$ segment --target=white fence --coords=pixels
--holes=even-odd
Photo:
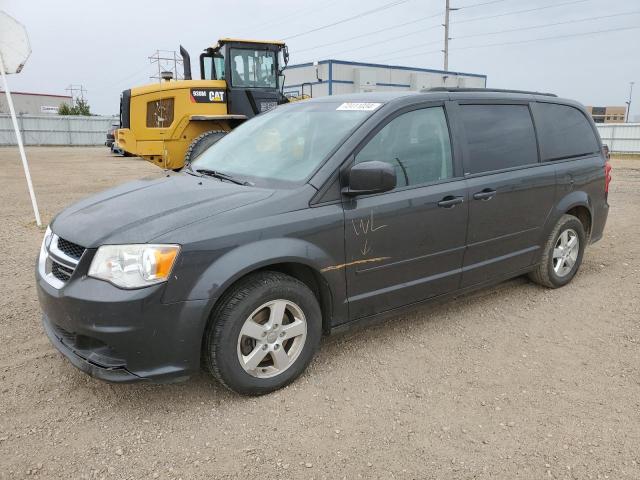
[[[607,144],[611,152],[616,153],[640,153],[640,123],[624,123],[616,124],[613,123],[609,124],[596,124],[598,130],[602,140],[603,144]]]
[[[118,122],[118,117],[94,116],[87,117],[79,116],[37,115],[18,115],[18,122],[25,145],[103,145],[106,139],[106,134],[113,124]],[[596,124],[604,145],[608,145],[611,152],[620,153],[640,153],[640,123]],[[0,145],[16,145],[16,140],[10,116],[6,114],[0,114]]]
[[[18,115],[18,122],[25,145],[101,145],[105,143],[107,131],[111,128],[112,124],[118,122],[118,117],[90,116],[29,115]],[[0,114],[0,145],[17,145],[10,114]]]

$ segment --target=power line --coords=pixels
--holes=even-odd
[[[380,61],[390,62],[388,61],[395,62],[402,59],[415,57],[417,56],[428,55],[436,53],[442,53],[442,49],[435,49],[437,50],[432,50],[424,52],[415,53],[407,55],[391,57],[386,57]],[[381,55],[376,55],[378,56],[366,57],[368,59],[372,59],[379,58]],[[431,42],[431,44],[440,43],[440,40],[435,42]]]
[[[385,4],[379,7],[362,12],[360,14],[354,15],[332,23],[318,27],[312,29],[307,31],[298,33],[287,37],[283,37],[283,40],[287,40],[295,38],[306,35],[338,25],[376,13],[410,1],[411,0],[396,0],[396,1]]]
[[[337,45],[354,40],[363,38],[399,28],[443,15],[445,11],[440,12],[413,20],[390,26],[373,32],[369,32],[314,46],[295,50],[296,54],[329,46]],[[553,8],[585,2],[590,0],[573,0],[571,1],[529,9],[520,10],[493,15],[457,21],[456,20],[455,24],[478,20],[518,14]],[[493,0],[490,1],[459,7],[458,10],[465,10],[471,8],[507,1],[508,0]],[[386,41],[392,41],[398,38],[403,38],[410,35],[402,35],[404,36],[390,38]],[[347,51],[359,50],[366,47],[358,47]],[[333,53],[326,56],[334,56],[337,55]],[[378,44],[384,42],[375,42]],[[344,51],[338,52],[343,53]]]
[[[364,49],[373,46],[380,44],[387,43],[390,41],[399,39],[407,37],[414,35],[418,33],[423,33],[433,29],[438,28],[442,26],[441,24],[436,24],[438,25],[433,25],[420,30],[414,31],[401,35],[390,38],[385,39],[375,42],[370,42],[365,45],[344,50],[340,50],[340,54],[347,52],[351,52]],[[424,46],[424,44],[420,44],[419,46]],[[300,63],[305,63],[305,61],[301,61]],[[331,57],[332,55],[328,55]]]
[[[138,76],[144,72],[146,72],[145,75],[146,78],[149,78],[149,72],[150,68],[149,65],[145,65],[143,68],[131,73],[128,75],[114,82],[108,84],[104,84],[94,89],[94,91],[100,91],[109,90],[126,81]]]
[[[403,27],[409,25],[413,24],[442,15],[442,12],[437,12],[439,13],[419,18],[411,21],[398,24],[378,30],[374,32],[370,32],[346,38],[340,40],[302,49],[296,49],[296,53],[312,50],[324,47],[329,46],[340,44],[349,41],[374,35],[378,35],[379,33]]]
[[[456,10],[468,9],[471,8],[499,3],[503,2],[508,0],[492,0],[486,2],[474,4],[466,6],[462,6],[456,7]]]
[[[636,13],[634,12],[628,12],[628,13],[582,19],[543,25],[538,25],[530,27],[525,27],[514,29],[470,35],[459,37],[453,37],[456,39],[467,38],[508,32],[515,31],[526,30],[570,23],[576,23],[593,19],[606,18]],[[487,16],[481,18],[488,18],[528,12],[536,10],[546,9],[554,7],[558,7],[563,5],[580,3],[588,0],[574,0],[574,1],[531,9],[505,13],[493,16]],[[410,50],[439,43],[437,42],[428,42],[429,43],[415,45],[404,50]],[[411,58],[420,54],[412,54],[394,58]],[[369,58],[376,58],[385,57],[387,54],[382,53]],[[445,52],[445,70],[448,70],[447,52]],[[490,3],[498,3],[496,2],[486,2],[482,4],[475,4],[472,6],[478,6]],[[437,53],[438,49],[424,53],[426,54]],[[463,22],[455,22],[456,24]],[[458,50],[454,48],[450,50]]]
[[[511,45],[558,39],[605,33],[640,29],[640,25],[636,26],[619,28],[615,28],[600,30],[555,36],[532,39],[526,40],[479,45],[476,45],[456,48],[455,50],[464,50],[478,48]]]
[[[280,26],[286,21],[299,16],[302,14],[309,14],[315,12],[319,10],[326,10],[328,6],[336,3],[341,0],[332,0],[324,3],[320,6],[313,7],[310,9],[306,7],[295,10],[286,15],[264,22],[254,24],[249,26],[252,32],[261,31],[272,26]]]
[[[442,41],[440,40],[436,40],[434,41],[428,42],[410,47],[410,49],[419,48],[431,45],[438,44]],[[367,57],[368,58],[378,58],[387,56],[386,57],[388,58],[389,53],[381,53],[383,54],[379,54]],[[435,52],[442,52],[442,49],[438,49],[440,50],[435,50]],[[401,57],[394,57],[397,58],[405,58],[408,56],[403,56]],[[409,55],[411,56],[418,55],[416,54],[412,54],[414,55]]]
[[[426,28],[380,41],[369,43],[366,45],[345,50],[342,50],[340,53],[350,52],[364,49],[374,45],[376,45],[403,38],[419,33],[423,33],[432,29],[437,28],[442,26],[442,24],[438,24]],[[341,43],[348,40],[356,38],[360,38],[374,34],[377,34],[383,31],[395,28],[398,26],[393,26],[379,31],[363,34],[336,42],[306,49],[307,50],[333,44]],[[414,23],[422,20],[436,17],[441,15],[446,12],[438,12],[438,13],[409,22],[405,22],[403,25]],[[506,1],[508,0],[495,0],[471,5],[463,8],[468,8]],[[438,41],[434,41],[411,46],[409,49],[421,48],[422,47],[439,43]],[[387,53],[383,53],[369,58],[374,58],[387,55]],[[445,71],[446,70],[448,62],[445,60]],[[445,37],[448,35],[445,27]],[[445,59],[447,56],[445,52]],[[331,54],[330,57],[335,55]],[[453,7],[451,10],[455,10]],[[301,63],[305,63],[303,60]],[[295,51],[299,52],[300,50]]]
[[[294,53],[299,53],[307,51],[314,50],[324,47],[336,45],[350,41],[374,35],[387,31],[413,24],[429,19],[441,16],[445,13],[441,11],[435,14],[419,18],[411,21],[398,24],[371,32],[369,32],[335,41],[302,49],[296,49]],[[574,0],[566,2],[558,3],[541,7],[514,11],[493,15],[473,18],[469,19],[457,20],[455,24],[470,22],[487,19],[536,11],[587,2],[588,0]],[[465,7],[459,7],[465,9],[480,5],[479,3]],[[391,37],[390,41],[394,39]]]
[[[540,28],[563,25],[610,18],[629,15],[635,15],[640,14],[640,10],[627,12],[622,13],[602,16],[598,16],[585,18],[553,23],[541,24],[536,25],[503,30],[467,35],[455,37],[456,40],[459,39],[471,38],[481,36],[498,34],[507,33]]]
[[[612,32],[616,32],[640,29],[640,26],[633,26],[631,27],[615,28],[562,35],[516,41],[485,44],[454,48],[450,50],[464,50],[480,48],[487,48],[491,47],[512,45],[559,39],[606,33]],[[441,50],[431,50],[433,51],[422,52],[393,58],[387,57],[391,61],[423,55],[427,55],[441,52]]]
[[[465,23],[481,20],[489,19],[512,15],[523,13],[526,13],[565,6],[586,2],[590,0],[574,0],[570,1],[561,3],[557,3],[550,5],[528,9],[506,12],[498,14],[478,17],[468,19],[458,20],[455,22],[456,24]]]

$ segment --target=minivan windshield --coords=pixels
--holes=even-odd
[[[306,180],[334,148],[338,146],[373,111],[344,108],[344,104],[337,102],[303,102],[280,107],[255,117],[237,128],[210,147],[195,160],[191,167],[193,171],[210,170],[232,176],[236,179],[259,183],[292,184]]]

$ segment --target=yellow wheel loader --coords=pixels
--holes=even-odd
[[[124,90],[121,95],[120,106],[120,127],[116,133],[116,145],[127,154],[141,157],[162,168],[178,170],[191,161],[228,132],[247,119],[289,100],[282,94],[283,72],[289,57],[287,47],[283,42],[233,39],[223,38],[213,47],[206,49],[199,57],[200,79],[192,79],[190,57],[187,51],[180,45],[184,69],[184,80],[173,80],[171,72],[164,72],[162,82]]]

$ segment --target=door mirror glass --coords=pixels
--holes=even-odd
[[[369,161],[356,164],[352,167],[349,173],[349,186],[342,192],[348,195],[357,195],[379,193],[389,191],[395,188],[397,180],[394,168],[389,163],[378,161]]]

